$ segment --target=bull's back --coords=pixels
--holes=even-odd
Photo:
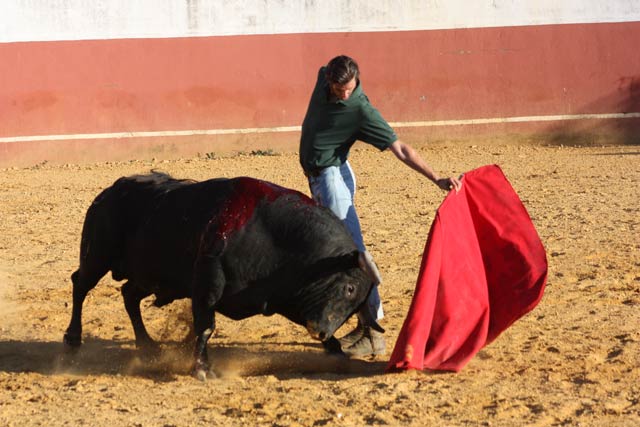
[[[151,282],[158,287],[174,287],[178,283],[185,287],[191,280],[193,266],[200,252],[207,229],[215,226],[231,190],[230,181],[219,179],[190,184],[161,194],[154,198],[135,228],[129,235],[125,236],[124,261],[127,270],[125,274],[141,282]]]
[[[278,257],[295,258],[300,266],[319,258],[349,252],[354,247],[339,220],[301,193],[263,181],[250,178],[214,179],[201,182],[179,181],[162,174],[152,174],[147,176],[122,178],[100,194],[88,211],[83,232],[82,257],[87,262],[112,271],[115,279],[128,279],[147,289],[157,292],[180,289],[179,293],[184,297],[192,280],[194,266],[200,257],[224,256],[235,261],[232,273],[237,277],[248,275],[269,275],[269,271],[247,271],[256,260],[257,240],[268,246],[261,252],[273,258],[273,265],[279,265],[282,260]],[[270,260],[263,259],[260,265],[271,266]],[[233,249],[224,253],[229,244]]]
[[[201,191],[190,191],[191,187],[199,184],[191,181],[176,180],[165,174],[153,173],[148,175],[125,177],[119,179],[112,185],[104,190],[95,198],[86,215],[83,227],[80,252],[81,269],[96,270],[112,270],[115,278],[119,280],[129,278],[139,270],[145,270],[146,263],[153,262],[152,255],[162,255],[166,258],[169,246],[190,227],[197,228],[193,214],[183,215],[182,208],[186,206],[198,206],[199,199],[206,200]],[[223,188],[226,184],[222,181],[210,186]],[[212,209],[201,202],[200,210]],[[208,200],[209,206],[216,200]],[[210,192],[216,192],[214,187]]]
[[[147,183],[140,182],[134,177],[123,177],[104,190],[94,199],[85,216],[82,233],[80,253],[81,269],[94,269],[98,268],[117,269],[118,261],[122,256],[127,236],[136,229],[141,220],[146,216],[149,205],[149,200],[153,198],[153,192],[149,189],[154,186]]]

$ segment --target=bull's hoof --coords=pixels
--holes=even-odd
[[[207,378],[207,373],[204,369],[200,369],[196,371],[193,374],[195,378],[202,382],[206,382]]]
[[[218,376],[213,370],[209,368],[200,367],[198,368],[194,368],[192,372],[192,376],[198,380],[202,382],[206,382],[209,379],[214,379],[218,378]]]
[[[218,377],[215,373],[207,360],[203,358],[197,357],[194,363],[191,373],[192,376],[200,381],[204,382],[208,379],[214,379]]]
[[[162,352],[161,347],[159,344],[152,340],[144,340],[146,341],[136,343],[136,347],[141,353],[145,359],[154,359],[160,356]]]
[[[70,350],[76,350],[81,346],[82,342],[81,335],[77,334],[72,334],[68,332],[66,334],[65,332],[63,339],[63,344],[64,342],[66,348]]]
[[[342,349],[340,342],[333,336],[328,339],[322,342],[322,344],[326,352],[330,354],[339,355],[345,355]]]

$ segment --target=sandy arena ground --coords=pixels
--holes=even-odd
[[[326,426],[397,425],[434,426],[640,426],[640,146],[574,147],[504,144],[436,144],[416,147],[441,175],[458,174],[486,164],[499,164],[528,209],[547,250],[549,273],[547,290],[540,304],[481,352],[459,373],[415,372],[384,374],[387,357],[351,361],[329,357],[297,326],[277,316],[252,318],[238,323],[219,316],[218,329],[209,345],[212,358],[224,375],[203,384],[189,376],[191,347],[180,344],[187,332],[188,305],[180,302],[158,310],[143,300],[143,314],[152,335],[164,343],[161,359],[147,364],[134,348],[131,327],[123,306],[118,284],[106,276],[87,298],[84,314],[85,343],[75,358],[65,354],[61,341],[70,317],[71,287],[69,276],[77,267],[80,234],[85,211],[97,193],[121,176],[158,169],[178,177],[202,180],[213,177],[246,175],[265,179],[309,193],[295,153],[219,155],[171,161],[141,161],[79,165],[40,165],[0,170],[0,426],[198,426]],[[392,349],[410,302],[428,230],[444,193],[387,154],[358,147],[351,156],[358,178],[357,202],[366,241],[383,274],[382,296],[385,303],[388,352]]]

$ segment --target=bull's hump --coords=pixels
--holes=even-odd
[[[218,223],[217,237],[223,239],[227,238],[230,234],[244,227],[248,221],[253,215],[255,210],[259,203],[264,202],[271,203],[284,196],[294,196],[300,204],[316,205],[314,201],[302,193],[295,190],[289,189],[269,182],[247,177],[240,177],[232,180],[232,190],[230,195],[219,215],[216,222]]]
[[[257,200],[265,199],[271,202],[284,195],[296,195],[302,200],[313,204],[313,201],[305,195],[295,190],[286,188],[273,183],[253,178],[245,177],[239,177],[234,180],[235,194],[241,198],[245,198]]]

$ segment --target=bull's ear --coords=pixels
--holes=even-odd
[[[372,257],[369,252],[365,250],[364,252],[360,252],[358,258],[358,262],[359,266],[371,279],[375,285],[381,284],[381,277],[377,267]]]

